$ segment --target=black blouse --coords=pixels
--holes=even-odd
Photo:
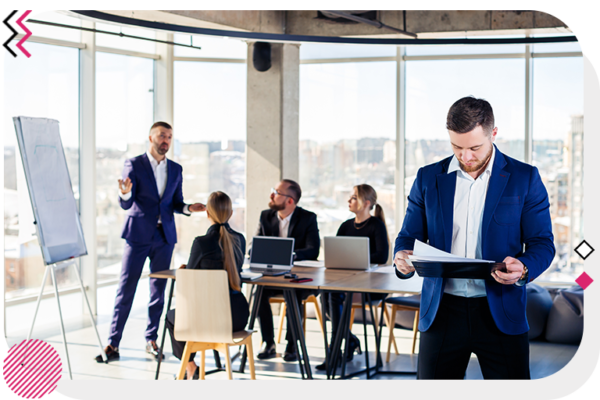
[[[370,262],[373,264],[385,265],[387,262],[389,254],[389,245],[386,226],[378,217],[371,217],[359,224],[355,224],[355,219],[353,218],[346,221],[338,228],[337,236],[369,237],[370,255]]]
[[[219,245],[220,231],[220,226],[214,224],[207,230],[206,235],[196,237],[193,243],[188,263],[185,269],[224,269],[223,260],[224,259],[223,252]],[[243,266],[244,257],[244,253],[246,245],[245,239],[242,234],[235,231],[226,223],[225,226],[228,231],[233,234],[234,241],[237,241],[238,245],[234,247],[234,252],[237,269],[240,274]]]

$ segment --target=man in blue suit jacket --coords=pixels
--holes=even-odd
[[[128,211],[122,232],[122,238],[126,240],[123,256],[121,275],[116,297],[113,318],[110,330],[109,343],[105,350],[109,361],[120,358],[118,348],[126,321],[129,315],[136,289],[146,258],[150,258],[150,272],[156,272],[169,269],[174,246],[177,241],[174,213],[189,215],[193,212],[205,211],[205,206],[200,203],[186,205],[183,200],[182,187],[182,166],[166,158],[172,139],[172,127],[164,122],[156,122],[151,126],[149,138],[150,146],[145,154],[126,160],[122,175],[123,179],[119,179],[119,201],[122,208]],[[163,309],[166,280],[150,278],[150,297],[147,328],[145,333],[146,343],[146,351],[155,357],[159,356],[156,342],[159,322]],[[95,358],[99,362],[103,361],[101,355]]]
[[[394,252],[397,277],[404,279],[411,277],[415,270],[406,261],[417,239],[441,250],[464,257],[490,260],[506,263],[506,272],[494,271],[488,280],[469,279],[424,278],[421,299],[419,328],[421,335],[417,379],[463,379],[471,353],[476,353],[485,379],[529,379],[529,350],[525,284],[540,276],[549,266],[555,254],[547,192],[536,168],[502,154],[493,143],[497,134],[491,105],[485,100],[467,97],[457,101],[449,110],[447,124],[454,156],[419,169],[408,199],[408,205],[402,228],[396,240]]]

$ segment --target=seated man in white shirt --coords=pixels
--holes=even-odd
[[[261,214],[258,228],[254,236],[294,237],[295,241],[294,248],[294,261],[311,260],[316,260],[319,254],[320,240],[316,214],[297,206],[301,196],[301,187],[294,181],[285,178],[271,192],[268,210],[264,210]],[[276,349],[274,337],[273,317],[269,301],[271,297],[282,294],[282,290],[264,289],[259,307],[259,315],[263,345],[256,358],[263,359],[276,357]],[[292,338],[290,325],[288,317],[286,338],[288,342],[283,357],[285,361],[297,361],[297,351]],[[312,290],[296,290],[299,304],[311,294],[317,294]]]

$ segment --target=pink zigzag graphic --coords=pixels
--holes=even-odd
[[[26,56],[28,59],[31,55],[22,45],[32,34],[32,33],[22,22],[30,13],[33,10],[27,10],[16,22],[26,33],[26,34],[16,45],[16,47],[20,49]]]

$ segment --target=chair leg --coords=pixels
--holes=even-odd
[[[186,370],[186,366],[190,357],[191,353],[190,348],[191,350],[191,342],[186,342],[185,348],[181,358],[181,362],[179,372],[177,378],[177,380],[183,380]]]
[[[350,321],[349,325],[349,329],[351,332],[353,326],[355,310],[353,306],[351,309]]]
[[[201,359],[200,368],[199,379],[201,380],[205,380],[205,373],[206,369],[205,366],[205,352],[203,349],[201,352]]]
[[[229,347],[230,346],[226,345],[224,347],[226,359],[226,370],[228,375],[228,379],[230,380],[234,379],[232,377],[232,375],[231,359],[229,351]]]
[[[307,320],[306,311],[306,301],[303,301],[303,322],[302,320],[303,326],[303,333],[306,338],[306,318]]]
[[[255,380],[255,369],[253,353],[252,337],[251,335],[247,338],[246,343],[246,347],[248,356],[250,373],[251,380]]]
[[[418,330],[418,326],[420,310],[418,308],[415,313],[415,317],[413,325],[413,334],[412,353],[410,354],[414,354],[415,352],[416,339]]]
[[[392,305],[392,309],[390,318],[388,326],[389,328],[389,334],[388,345],[387,350],[386,363],[389,363],[390,359],[390,356],[392,341],[395,341],[394,334],[393,336],[393,331],[395,324],[396,313],[397,309],[395,305]]]
[[[314,305],[316,315],[319,326],[324,337],[325,333],[323,329],[322,318],[321,309],[320,311],[320,306],[317,301],[315,296],[315,298],[312,301]]]
[[[376,311],[378,310],[374,310],[373,314],[374,316],[374,322],[378,330],[380,326],[380,321],[378,319],[378,313]],[[370,308],[373,306],[369,305]]]
[[[390,336],[389,341],[392,341],[393,347],[394,345],[395,354],[398,355],[399,353],[397,345],[395,338],[395,336],[393,333],[393,327],[390,331]],[[384,318],[385,322],[388,327],[390,326],[390,316],[387,307],[384,311]],[[394,306],[393,304],[392,307]]]
[[[286,303],[284,302],[280,303],[281,311],[280,309],[279,323],[277,337],[276,343],[280,343],[281,341],[282,331],[283,327],[283,323],[286,316]]]

